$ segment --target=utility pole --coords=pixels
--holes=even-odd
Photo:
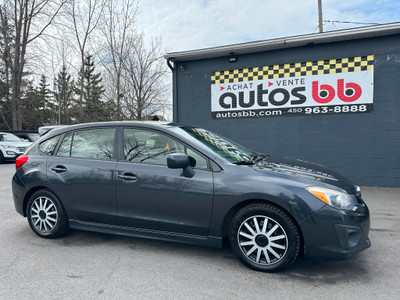
[[[323,25],[322,8],[322,0],[318,0],[318,9],[319,21],[318,25],[319,23],[319,33],[322,33],[323,31]]]
[[[57,77],[57,80],[55,77],[54,80],[53,90],[57,92],[58,112],[58,125],[60,125],[60,103],[61,105],[60,96],[60,78]]]
[[[58,88],[58,125],[61,125],[61,112],[60,107],[61,103],[60,98],[60,78],[58,75],[58,80],[57,84]]]

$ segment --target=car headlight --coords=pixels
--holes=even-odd
[[[15,146],[13,145],[4,144],[0,144],[0,147],[7,149],[8,148],[15,148]]]
[[[361,197],[361,188],[357,185],[355,185],[356,191],[357,196]]]
[[[355,195],[351,195],[346,193],[326,188],[318,187],[307,187],[306,190],[322,201],[331,206],[335,208],[349,210],[353,210],[354,206],[358,204],[358,201]]]

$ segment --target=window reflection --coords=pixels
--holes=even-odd
[[[64,139],[59,148],[57,155],[60,156],[68,156],[80,158],[86,158],[107,160],[111,160],[113,157],[114,140],[115,130],[114,128],[103,128],[99,129],[95,129],[78,131],[73,134],[67,134]]]
[[[184,146],[180,143],[165,135],[156,132],[137,129],[124,129],[124,159],[128,161],[139,163],[162,165],[167,165],[166,158],[170,153],[184,152]]]

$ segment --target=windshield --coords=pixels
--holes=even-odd
[[[188,133],[188,134],[196,139],[216,153],[216,154],[232,163],[235,163],[243,161],[249,161],[256,153],[240,145],[214,133],[210,131],[201,128],[187,127],[181,127],[181,129]]]
[[[20,142],[23,140],[18,137],[12,134],[2,134],[4,135],[0,135],[0,140],[6,142]]]

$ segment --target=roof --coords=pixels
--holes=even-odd
[[[48,137],[54,136],[68,131],[82,129],[86,128],[101,127],[124,126],[130,126],[134,125],[139,126],[144,126],[150,128],[155,128],[171,124],[169,122],[159,121],[110,121],[106,122],[99,122],[83,123],[71,125],[65,125],[43,126],[46,127],[44,130],[49,129],[40,135],[42,136],[49,132]]]
[[[396,23],[391,23],[340,30],[326,32],[301,35],[251,42],[215,47],[193,50],[167,53],[164,58],[171,61],[184,61],[204,59],[234,55],[246,54],[281,49],[305,46],[308,45],[345,41],[368,38],[400,34],[400,22],[394,22]]]

